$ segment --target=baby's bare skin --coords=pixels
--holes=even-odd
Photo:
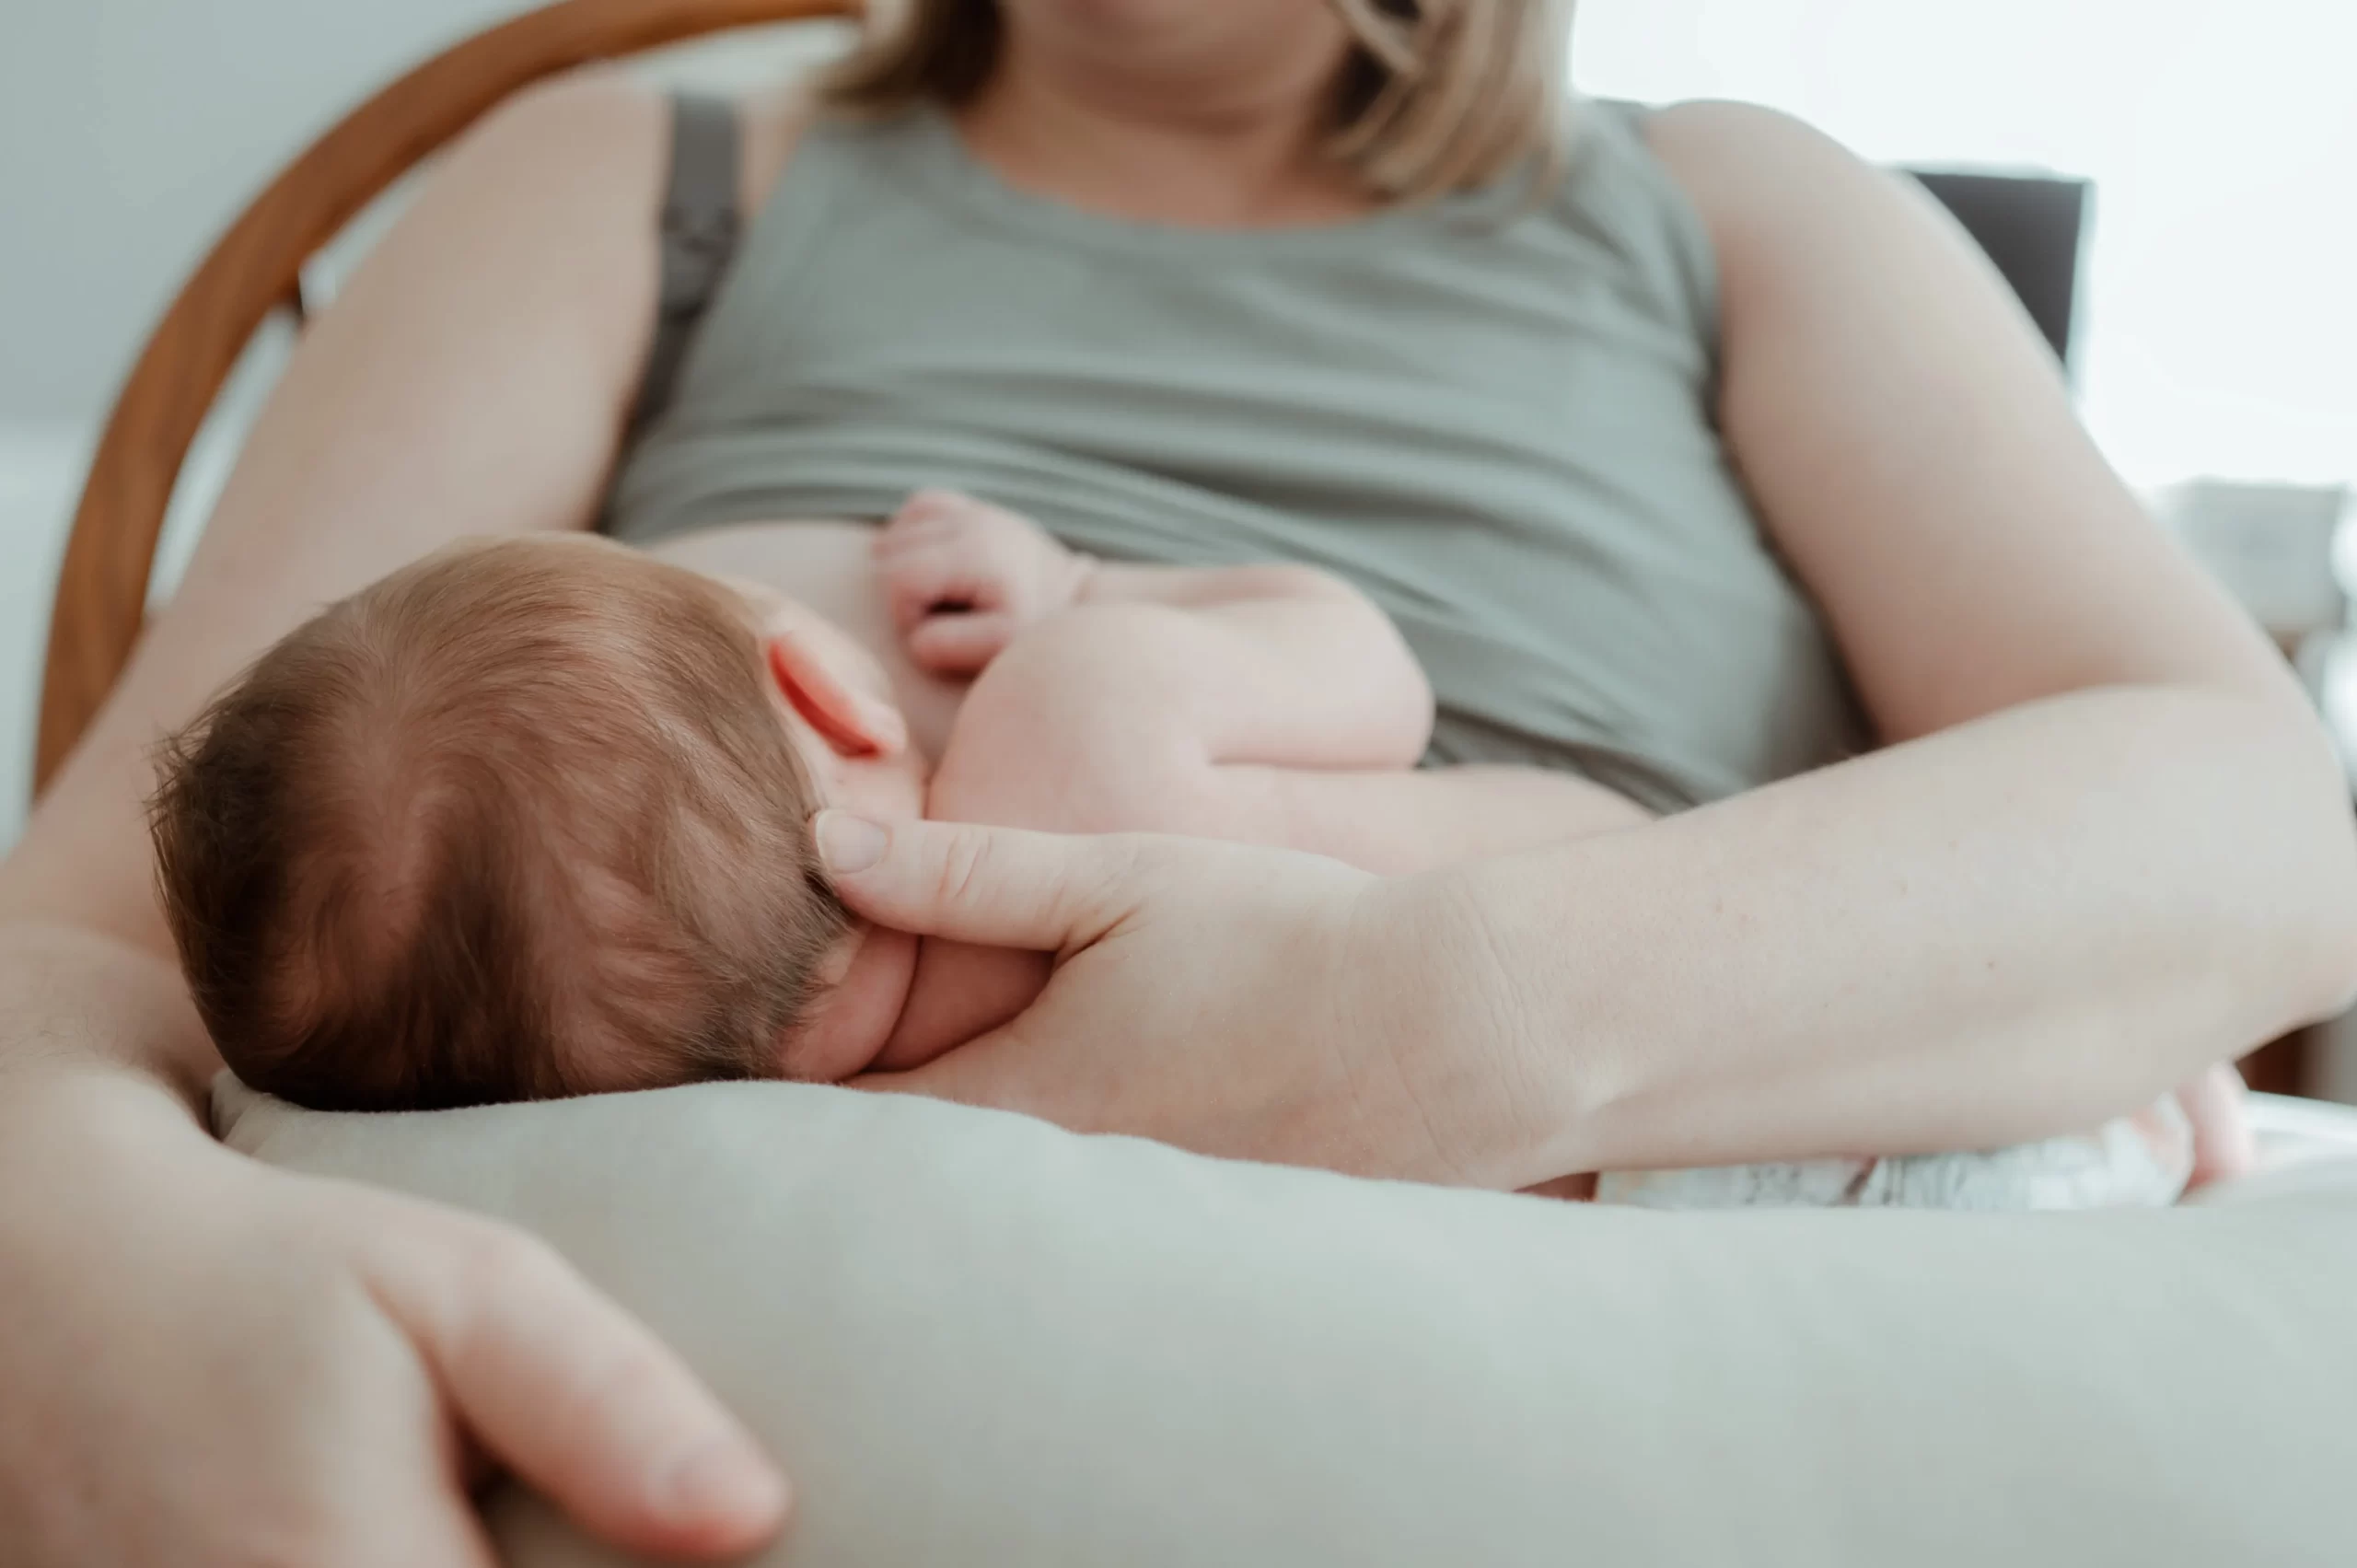
[[[688,567],[787,589],[871,654],[894,694],[915,748],[943,764],[930,780],[927,816],[1080,831],[1131,827],[1189,830],[1313,849],[1378,869],[1399,870],[1632,825],[1645,817],[1634,805],[1582,780],[1504,770],[1409,773],[1411,752],[1393,757],[1391,771],[1360,775],[1366,789],[1354,796],[1343,776],[1271,769],[1265,791],[1225,792],[1224,820],[1181,819],[1176,802],[1120,801],[1101,776],[1074,792],[1069,761],[1041,767],[1043,744],[1121,745],[1119,721],[1098,730],[1081,710],[1091,698],[1085,683],[1066,685],[1055,662],[1029,656],[1005,661],[984,693],[1019,721],[958,724],[971,680],[927,669],[962,633],[937,616],[925,634],[921,576],[902,552],[888,551],[879,571],[877,530],[870,525],[819,522],[756,525],[700,533],[670,542],[656,553]],[[1046,959],[876,933],[865,938],[853,986],[858,1016],[790,1067],[803,1075],[830,1077],[914,1067],[1018,1014],[1047,980]],[[2190,1084],[2175,1098],[2191,1121],[2197,1149],[2247,1152],[2239,1083],[2223,1068]],[[1575,1177],[1538,1191],[1557,1197],[1588,1197],[1594,1178]],[[1308,808],[1270,815],[1298,779]],[[1096,700],[1120,690],[1121,671],[1099,668]],[[1069,662],[1104,667],[1119,646]],[[1229,693],[1248,706],[1253,692]]]
[[[918,496],[885,528],[835,522],[761,524],[711,530],[668,541],[652,553],[679,566],[777,589],[873,657],[900,710],[914,758],[864,758],[810,735],[802,738],[828,802],[875,810],[895,764],[934,761],[923,809],[930,817],[1072,831],[1170,830],[1312,850],[1382,872],[1402,872],[1634,824],[1645,814],[1621,798],[1577,778],[1510,769],[1413,771],[1430,733],[1431,700],[1420,670],[1377,610],[1328,578],[1283,565],[1204,573],[1083,563],[1025,520],[957,495]],[[795,1075],[829,1077],[915,1066],[1015,1016],[1046,981],[1043,958],[866,934],[830,1010],[789,1054]],[[942,600],[974,601],[961,613],[944,613]]]
[[[704,529],[668,538],[645,552],[652,556],[712,576],[739,578],[792,597],[837,625],[877,661],[887,674],[914,744],[925,757],[939,758],[969,682],[928,675],[909,658],[891,621],[874,555],[875,526],[868,523],[818,519],[785,519]]]
[[[782,519],[710,528],[673,537],[645,552],[654,557],[711,575],[739,578],[789,595],[837,625],[878,663],[888,677],[915,747],[928,758],[940,759],[971,681],[928,672],[911,658],[894,622],[875,556],[876,525],[834,519]],[[1566,838],[1631,825],[1644,818],[1641,808],[1609,790],[1572,775],[1530,775],[1543,780],[1551,808],[1562,812],[1561,836]]]
[[[1224,661],[1216,645],[1200,666],[1215,703],[1277,717],[1286,739],[1272,769],[1213,770],[1215,787],[1166,801],[1138,798],[1089,765],[1099,749],[1117,755],[1157,738],[1115,699],[1143,669],[1127,669],[1118,617],[1092,646],[1079,620],[1032,611],[951,659],[993,616],[944,615],[926,602],[927,576],[893,540],[912,531],[896,520],[883,532],[849,525],[738,529],[682,541],[666,553],[702,570],[789,583],[807,599],[822,599],[843,631],[871,651],[905,709],[908,731],[943,761],[930,781],[927,816],[1084,831],[1144,827],[1292,845],[1391,872],[1628,826],[1645,819],[1636,807],[1582,781],[1506,771],[1409,772],[1421,740],[1389,755],[1345,759],[1388,765],[1359,775],[1364,792],[1317,766],[1323,703],[1271,707],[1266,685],[1299,672],[1286,667],[1336,652],[1315,636],[1271,661]],[[788,1064],[820,1076],[910,1069],[1016,1016],[1048,979],[1046,959],[871,933],[843,993],[867,996],[856,1028],[830,1029],[817,1058]],[[998,598],[1055,598],[1076,567],[1019,519],[1001,517],[992,540],[1000,575],[1039,575],[1049,587],[992,584]],[[2223,1069],[2178,1092],[2197,1147],[2243,1142],[2239,1085]],[[1345,623],[1340,659],[1312,678],[1342,689],[1380,649],[1364,643],[1352,650]],[[1190,575],[1145,570],[1111,593],[1169,598]],[[970,687],[938,667],[984,665],[1003,643],[1012,653]],[[1557,1198],[1588,1198],[1595,1179],[1582,1175],[1535,1191]],[[1306,808],[1271,812],[1297,789]],[[1026,645],[1022,627],[1046,628]],[[1062,642],[1067,657],[1041,657]],[[1221,610],[1216,593],[1198,610]]]

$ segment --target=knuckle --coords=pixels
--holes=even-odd
[[[645,1392],[665,1383],[672,1370],[668,1354],[652,1337],[633,1332],[610,1339],[601,1348],[601,1353],[585,1365],[569,1397],[582,1421],[598,1422],[599,1412],[633,1409],[644,1404]]]
[[[960,908],[971,901],[980,889],[987,885],[993,856],[991,839],[985,834],[961,828],[946,836],[936,874],[936,890],[943,904]]]
[[[1109,841],[1103,877],[1109,890],[1134,900],[1143,898],[1147,892],[1191,877],[1200,878],[1212,869],[1212,857],[1225,858],[1232,846],[1152,831],[1129,831]]]
[[[453,1272],[462,1292],[470,1300],[537,1298],[570,1284],[571,1268],[551,1244],[528,1233],[484,1225],[470,1226],[458,1240]]]
[[[1137,890],[1150,854],[1150,840],[1146,834],[1124,833],[1102,839],[1090,891],[1097,901],[1116,900]]]

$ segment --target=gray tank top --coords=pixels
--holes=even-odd
[[[1577,772],[1661,811],[1701,804],[1836,759],[1858,745],[1856,709],[1825,629],[1763,537],[1714,425],[1716,275],[1701,222],[1643,143],[1634,108],[1589,103],[1562,181],[1535,202],[1526,184],[1474,192],[1329,227],[1252,232],[1184,229],[1097,216],[1012,189],[972,158],[941,112],[809,129],[705,313],[664,406],[632,439],[604,525],[626,543],[761,517],[882,517],[919,486],[958,488],[1031,517],[1071,545],[1111,559],[1181,564],[1306,561],[1355,582],[1394,618],[1427,668],[1441,703],[1431,761],[1523,763]]]

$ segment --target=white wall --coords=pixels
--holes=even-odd
[[[1722,96],[1765,101],[1798,113],[1878,161],[1993,161],[2050,168],[2097,180],[2097,213],[2083,348],[2084,413],[2112,459],[2139,482],[2154,485],[2200,473],[2335,483],[2357,475],[2357,0],[1581,0],[1573,74],[1590,90],[1651,99]]]
[[[38,683],[46,637],[50,598],[64,542],[64,520],[87,459],[85,436],[78,425],[58,422],[40,424],[0,424],[0,855],[16,841],[29,792]]]
[[[400,0],[396,5],[329,0],[0,0],[0,421],[90,421],[101,412],[138,343],[210,240],[286,158],[366,92],[406,64],[495,18],[528,7],[517,0]]]

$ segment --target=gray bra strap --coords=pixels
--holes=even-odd
[[[738,198],[740,162],[739,128],[735,105],[725,99],[684,94],[672,98],[672,157],[660,228],[661,261],[660,299],[654,340],[633,423],[633,428],[646,425],[668,408],[691,342],[737,248],[742,226]]]

